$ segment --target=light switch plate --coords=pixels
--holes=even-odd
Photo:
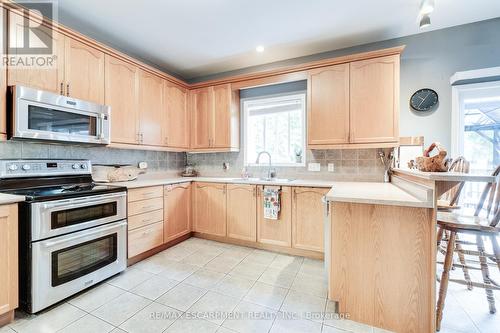
[[[320,163],[308,163],[308,171],[312,171],[316,172],[320,171]]]
[[[328,172],[334,172],[335,170],[335,168],[334,163],[328,163]]]

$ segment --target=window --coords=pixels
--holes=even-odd
[[[452,152],[454,157],[463,156],[470,162],[470,173],[490,174],[500,163],[500,81],[459,85],[453,87],[454,102],[453,107]],[[473,207],[477,202],[484,187],[484,183],[468,182],[461,193],[461,203],[466,207]]]
[[[266,151],[270,153],[273,165],[282,166],[305,166],[305,93],[296,94],[276,97],[256,98],[243,101],[244,121],[244,151],[245,165],[254,165],[259,152]],[[263,157],[261,163],[267,162],[267,158]]]

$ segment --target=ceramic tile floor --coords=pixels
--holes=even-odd
[[[28,316],[18,313],[15,322],[8,326],[0,329],[0,333],[51,332],[85,333],[124,332],[184,332],[234,332],[301,332],[345,333],[350,332],[383,332],[377,329],[347,320],[324,319],[321,314],[334,312],[334,304],[326,299],[327,289],[323,262],[193,238],[186,241],[128,268],[125,272],[101,284],[35,316]],[[471,332],[493,332],[500,327],[499,315],[489,316],[483,294],[477,291],[469,292],[461,288],[453,287],[446,305],[442,333]],[[285,317],[284,313],[298,314],[295,318]]]

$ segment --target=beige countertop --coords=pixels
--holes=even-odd
[[[463,173],[453,172],[423,172],[418,170],[414,170],[395,168],[394,171],[402,174],[416,177],[427,180],[436,181],[455,181],[459,182],[463,181],[482,182],[495,182],[495,177],[490,175],[476,174]]]
[[[0,205],[10,204],[24,201],[25,199],[25,197],[23,196],[7,194],[0,193]]]
[[[327,200],[335,202],[345,202],[371,204],[402,206],[432,208],[434,202],[420,199],[399,187],[391,183],[357,182],[336,182],[330,191],[326,195]]]

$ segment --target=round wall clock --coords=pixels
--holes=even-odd
[[[411,96],[410,101],[410,105],[413,110],[420,112],[424,112],[433,110],[437,106],[438,102],[438,94],[433,90],[428,88],[424,88],[417,91]]]

